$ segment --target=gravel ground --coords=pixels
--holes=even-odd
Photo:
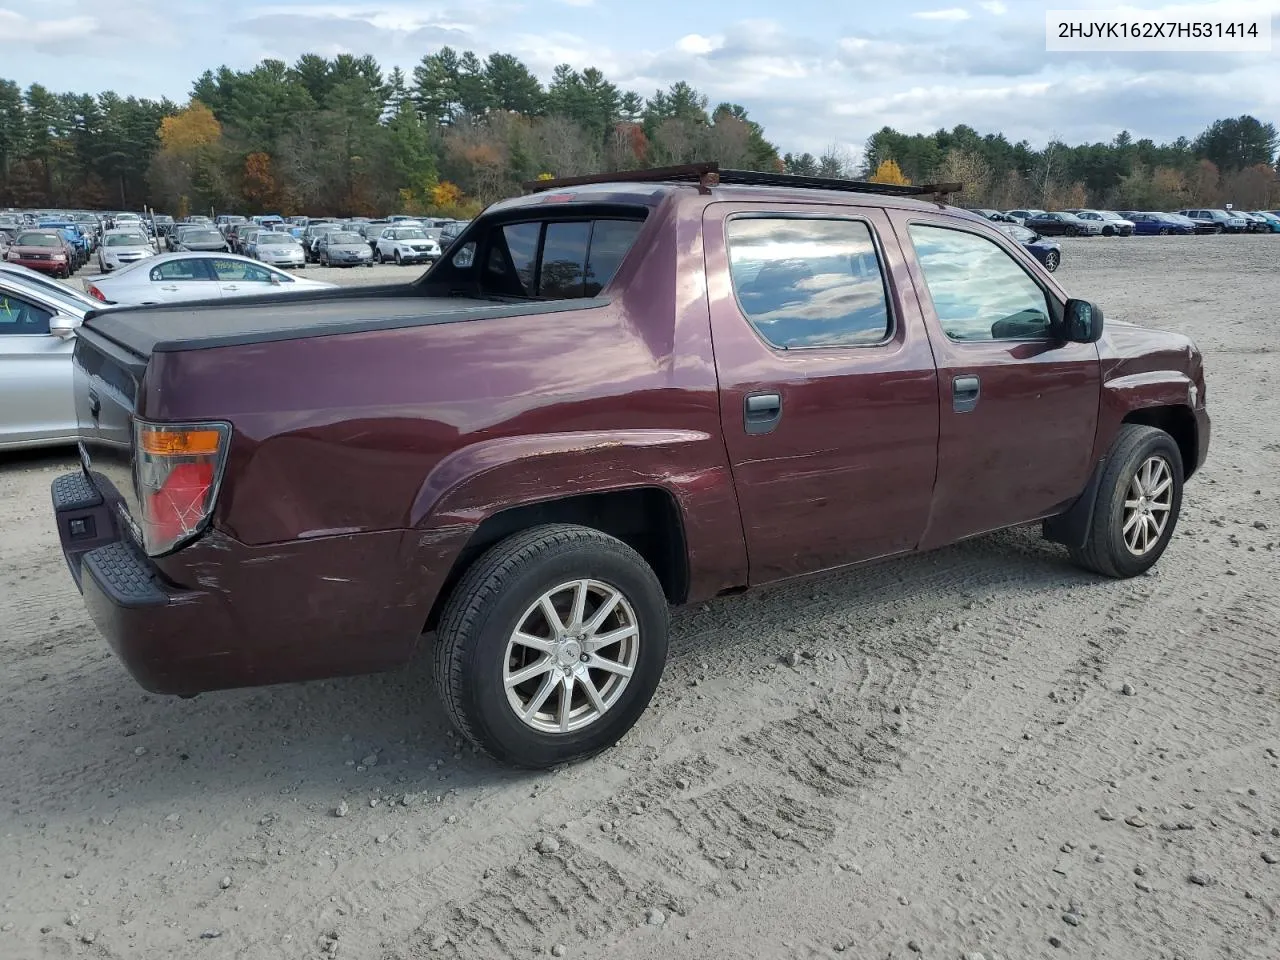
[[[1098,301],[1110,316],[1191,333],[1205,351],[1215,433],[1209,463],[1189,487],[1179,534],[1153,573],[1130,582],[1104,582],[1079,572],[1032,530],[1007,531],[935,553],[689,609],[676,617],[671,663],[651,709],[619,747],[596,760],[545,775],[510,772],[460,748],[433,697],[426,660],[398,674],[174,699],[146,695],[128,678],[89,623],[55,544],[46,488],[74,460],[61,454],[0,459],[0,724],[6,733],[0,752],[0,957],[410,958],[649,957],[926,958],[1110,958],[1274,958],[1280,941],[1280,786],[1278,561],[1280,422],[1275,355],[1279,236],[1067,241],[1061,278],[1072,291]],[[382,279],[393,267],[342,274],[353,281]]]

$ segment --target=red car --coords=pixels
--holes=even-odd
[[[7,252],[5,260],[64,279],[71,275],[72,252],[69,245],[61,235],[55,231],[28,230],[17,234]]]
[[[507,762],[541,768],[608,748],[636,722],[656,689],[667,657],[668,608],[806,574],[943,546],[991,530],[1035,522],[1081,566],[1107,578],[1134,577],[1154,565],[1174,535],[1186,480],[1204,463],[1210,437],[1201,354],[1186,336],[1104,319],[1097,305],[1070,297],[1018,242],[981,217],[936,201],[939,190],[691,167],[528,185],[535,194],[493,204],[416,283],[200,304],[102,310],[80,329],[73,363],[83,469],[55,480],[52,497],[64,555],[95,623],[142,686],[176,694],[389,669],[430,643],[438,690],[455,725],[472,742]]]

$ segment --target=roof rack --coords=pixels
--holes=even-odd
[[[704,194],[717,184],[783,187],[877,194],[891,196],[929,197],[942,204],[948,195],[962,192],[964,185],[958,182],[912,185],[891,184],[836,178],[817,177],[721,168],[717,161],[604,173],[572,177],[527,181],[521,184],[526,192],[536,193],[556,189],[593,184],[632,182],[696,182]]]

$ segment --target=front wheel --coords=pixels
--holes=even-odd
[[[382,253],[379,247],[374,249],[373,258],[375,262],[380,264],[384,262]]]
[[[397,250],[394,255],[394,259],[396,266],[403,266],[403,263],[401,253]]]
[[[587,757],[613,745],[634,725],[652,698],[666,662],[669,612],[663,590],[653,570],[631,547],[595,529],[556,523],[532,528],[498,543],[474,563],[451,594],[440,619],[435,657],[436,685],[451,720],[467,739],[502,762],[530,768],[544,768]]]
[[[1160,236],[1168,236],[1170,232],[1167,227],[1161,227],[1158,232]]]
[[[1125,578],[1136,576],[1150,569],[1164,552],[1173,534],[1179,516],[1183,489],[1184,467],[1179,447],[1169,434],[1157,428],[1125,423],[1114,441],[1100,480],[1097,496],[1084,545],[1071,550],[1072,559],[1083,567],[1108,577]]]

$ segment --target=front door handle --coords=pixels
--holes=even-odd
[[[953,378],[953,410],[958,413],[971,412],[977,405],[980,394],[980,378],[975,375],[964,375]]]
[[[744,426],[747,434],[763,434],[771,432],[780,420],[782,409],[782,400],[779,392],[765,392],[746,395],[744,399]]]

